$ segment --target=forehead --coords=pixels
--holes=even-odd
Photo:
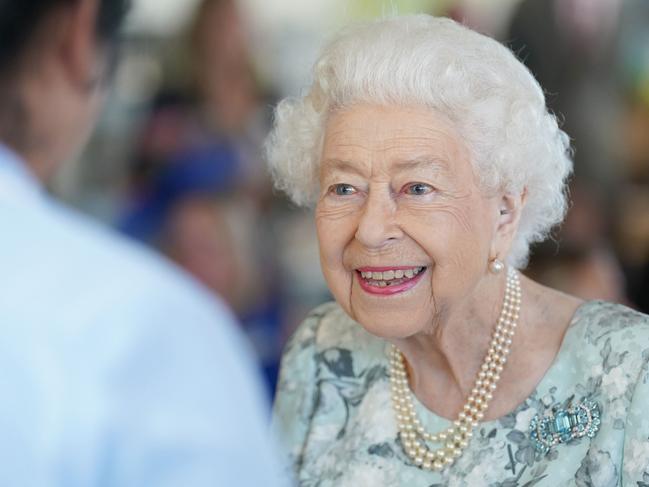
[[[380,165],[385,168],[403,168],[420,166],[422,161],[432,162],[439,169],[446,168],[452,172],[463,171],[463,166],[468,163],[468,152],[453,125],[442,116],[430,110],[419,108],[366,105],[356,105],[331,113],[326,123],[323,148],[322,171],[337,169],[346,166]]]

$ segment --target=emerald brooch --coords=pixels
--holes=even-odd
[[[579,402],[564,409],[557,406],[553,407],[551,413],[542,416],[538,414],[533,417],[530,423],[530,438],[536,450],[545,454],[554,446],[560,443],[568,443],[574,440],[586,436],[592,439],[598,431],[601,423],[599,404],[589,399],[584,398]]]

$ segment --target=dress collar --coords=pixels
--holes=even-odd
[[[45,194],[43,187],[39,181],[20,157],[8,147],[0,143],[0,203],[6,203],[22,205],[38,203],[43,202]]]

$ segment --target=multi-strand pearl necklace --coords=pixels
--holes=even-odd
[[[390,372],[392,392],[392,400],[396,415],[402,447],[413,463],[423,469],[439,471],[452,464],[461,455],[471,439],[473,430],[483,418],[495,391],[509,353],[520,312],[521,292],[518,274],[515,270],[509,268],[506,283],[506,287],[503,306],[486,355],[467,401],[457,418],[449,428],[436,434],[431,434],[424,429],[416,413],[409,387],[404,357],[396,347],[392,347],[390,362]],[[428,447],[432,442],[443,446],[436,449]]]

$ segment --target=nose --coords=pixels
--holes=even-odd
[[[369,249],[380,249],[399,239],[402,233],[397,220],[396,210],[396,206],[391,196],[389,191],[380,191],[370,191],[366,200],[359,220],[355,238],[364,246]]]

